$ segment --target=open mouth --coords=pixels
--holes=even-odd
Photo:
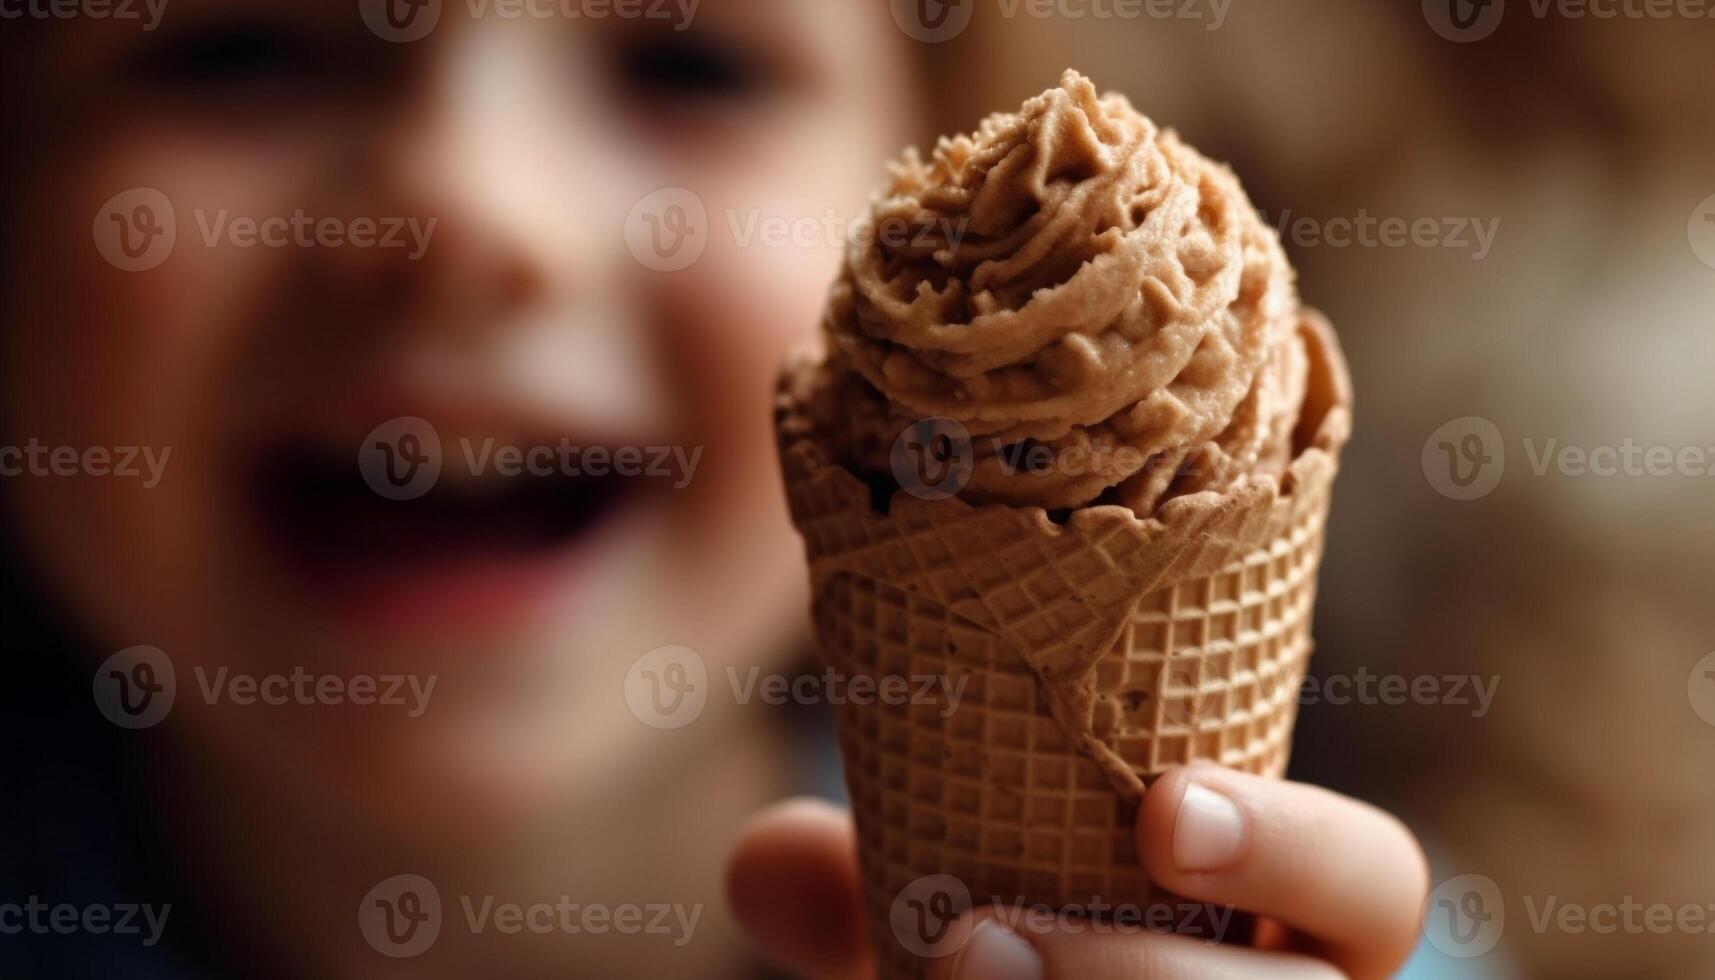
[[[288,443],[261,454],[250,468],[250,496],[263,533],[291,571],[321,591],[331,590],[348,598],[377,589],[390,592],[429,588],[438,600],[459,600],[459,592],[517,586],[516,572],[556,564],[648,491],[640,480],[620,475],[549,474],[483,475],[445,474],[413,492],[409,499],[392,499],[361,470],[353,454],[318,445]]]

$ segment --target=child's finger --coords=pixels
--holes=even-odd
[[[1151,878],[1165,888],[1197,901],[1235,906],[1279,921],[1299,931],[1355,980],[1391,976],[1415,946],[1429,883],[1426,861],[1413,835],[1397,819],[1368,805],[1317,788],[1251,776],[1213,766],[1193,766],[1164,775],[1147,793],[1138,819],[1139,854]]]
[[[845,811],[817,800],[794,800],[774,806],[753,818],[742,832],[728,863],[727,897],[739,921],[770,958],[795,971],[825,980],[856,980],[873,976],[863,911],[852,824]]]

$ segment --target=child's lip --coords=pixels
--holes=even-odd
[[[401,567],[395,569],[297,566],[292,574],[296,588],[332,616],[332,620],[362,635],[398,641],[434,640],[493,635],[537,619],[573,594],[581,577],[595,563],[585,541],[554,553],[508,558],[474,558],[463,561]]]
[[[358,455],[336,445],[289,439],[260,450],[247,470],[246,500],[267,551],[294,589],[350,625],[395,638],[461,632],[489,632],[529,618],[554,598],[564,598],[584,569],[623,538],[624,518],[655,493],[649,483],[619,476],[496,474],[438,481],[407,499],[391,499],[360,469]]]

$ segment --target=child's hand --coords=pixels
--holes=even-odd
[[[1263,917],[1256,948],[1210,944],[1203,939],[1130,930],[1102,935],[1058,927],[1013,934],[982,903],[951,936],[966,937],[960,952],[929,961],[932,980],[1020,980],[1049,977],[1112,980],[1123,978],[1281,978],[1375,980],[1393,975],[1414,948],[1429,883],[1426,863],[1415,837],[1396,819],[1372,807],[1311,786],[1280,782],[1201,765],[1172,771],[1149,789],[1136,825],[1141,861],[1152,880],[1191,901],[1239,908]],[[823,804],[793,801],[756,817],[732,854],[728,894],[738,917],[773,957],[812,978],[857,980],[875,975],[861,906],[852,827],[847,815]]]

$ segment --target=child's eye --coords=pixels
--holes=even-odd
[[[134,73],[144,84],[217,100],[279,87],[304,88],[327,80],[322,75],[332,67],[307,40],[275,26],[256,24],[238,24],[196,30],[184,36],[168,39],[141,52]]]
[[[615,67],[620,83],[633,98],[663,103],[692,103],[743,100],[763,96],[770,87],[769,72],[761,60],[737,44],[717,39],[686,34],[662,35],[635,38],[619,48]]]

